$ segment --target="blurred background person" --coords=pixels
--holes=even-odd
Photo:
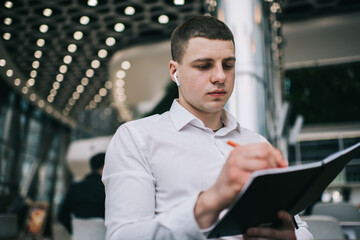
[[[83,180],[74,183],[70,186],[66,195],[60,207],[58,214],[58,218],[60,222],[66,229],[72,235],[72,227],[71,223],[72,217],[85,219],[90,218],[104,218],[104,213],[105,195],[104,186],[101,180],[102,173],[104,164],[105,153],[99,153],[90,158],[90,163],[91,173],[85,176]]]

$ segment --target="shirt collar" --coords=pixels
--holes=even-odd
[[[203,128],[205,127],[201,120],[197,118],[187,110],[175,99],[173,102],[169,112],[170,116],[170,117],[176,128],[179,131],[184,127],[189,124],[192,123],[192,125],[194,125],[198,127]]]
[[[222,115],[221,118],[225,126],[231,129],[238,129],[240,132],[240,125],[234,116],[232,115],[224,108],[222,111]]]
[[[194,115],[187,110],[175,99],[173,102],[169,112],[170,117],[176,128],[179,131],[184,127],[189,124],[190,124],[196,127],[202,128],[206,128],[202,121],[194,116]],[[226,132],[236,129],[240,132],[240,126],[235,117],[230,114],[226,109],[223,109],[221,118],[225,127],[228,130]]]

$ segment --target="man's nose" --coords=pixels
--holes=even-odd
[[[225,83],[224,82],[226,78],[226,75],[222,66],[219,66],[215,68],[213,74],[212,73],[212,77],[211,81],[214,83],[217,82],[221,83]]]

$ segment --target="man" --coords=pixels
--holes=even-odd
[[[217,220],[221,212],[228,208],[255,170],[268,168],[283,167],[287,165],[280,152],[271,146],[263,137],[240,126],[224,107],[233,90],[235,73],[235,47],[232,33],[224,23],[212,17],[200,16],[189,20],[174,30],[171,39],[172,59],[169,64],[170,77],[178,84],[179,99],[175,100],[169,112],[126,123],[119,127],[108,147],[103,179],[106,192],[106,213],[107,239],[115,240],[120,239],[205,239],[208,231]],[[295,230],[291,216],[285,212],[280,212],[279,217],[284,224],[280,229],[260,228],[249,229],[243,237],[247,239],[259,237],[272,239],[295,239]],[[296,233],[302,239],[311,238],[306,224],[297,217],[299,228]],[[227,144],[228,139],[240,145],[234,148]]]
[[[71,224],[72,216],[78,218],[104,218],[105,206],[105,193],[104,186],[101,180],[101,177],[104,165],[105,153],[99,153],[90,158],[90,164],[91,171],[81,182],[74,183],[70,186],[68,191],[63,202],[60,207],[58,217],[59,220],[64,226],[69,233],[72,234],[72,226]]]

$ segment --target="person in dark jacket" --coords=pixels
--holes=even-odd
[[[58,214],[58,218],[59,222],[63,225],[70,234],[72,234],[72,227],[71,223],[72,217],[81,218],[104,218],[105,204],[105,193],[104,186],[101,180],[102,171],[104,165],[105,153],[99,153],[90,158],[90,163],[91,171],[82,181],[71,184],[65,197],[60,207]]]

